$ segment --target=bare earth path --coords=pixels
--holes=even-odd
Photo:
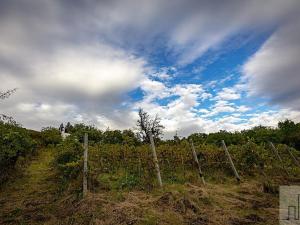
[[[49,182],[53,177],[53,171],[51,170],[50,163],[53,158],[53,152],[49,149],[45,149],[40,151],[38,155],[34,157],[30,165],[26,168],[22,177],[10,182],[0,190],[0,224],[44,224],[53,217],[52,215],[53,207],[51,203],[55,200],[54,198],[56,190],[53,182]]]

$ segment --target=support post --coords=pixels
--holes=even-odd
[[[222,141],[222,145],[227,157],[229,160],[231,167],[238,182],[240,182],[240,180],[241,180],[239,175],[232,160],[231,156],[223,139]]]
[[[88,135],[86,132],[84,135],[84,158],[83,175],[83,196],[85,197],[87,193],[87,184],[88,168],[88,164],[87,166],[88,158]]]
[[[286,149],[290,156],[294,162],[294,164],[298,166],[299,168],[300,166],[300,164],[296,157],[295,157],[289,147],[287,145]]]
[[[270,145],[273,152],[274,153],[281,164],[283,169],[288,176],[289,176],[289,174],[284,165],[283,161],[274,145],[272,142],[269,142]]]
[[[158,161],[156,151],[154,142],[152,132],[148,132],[148,136],[150,140],[151,150],[152,150],[153,160],[157,176],[158,182],[160,187],[162,187],[163,184],[162,183],[161,175]]]
[[[194,146],[193,142],[194,141],[190,140],[190,144],[194,160],[197,165],[199,175],[202,181],[203,185],[206,185],[202,171],[201,166],[198,159]]]

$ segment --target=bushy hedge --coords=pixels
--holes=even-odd
[[[52,145],[54,146],[58,144],[62,141],[62,138],[60,133],[58,129],[57,128],[49,127],[45,127],[47,128],[43,128],[41,132],[41,137],[43,145],[46,146]]]
[[[10,171],[14,168],[17,161],[20,157],[24,157],[33,153],[36,149],[36,143],[30,136],[29,132],[25,129],[14,123],[6,123],[0,120],[0,171],[1,169],[0,178],[0,183],[7,179]]]
[[[72,136],[69,136],[57,146],[56,150],[56,155],[54,160],[54,164],[58,170],[59,173],[61,177],[65,179],[76,178],[79,174],[81,170],[82,166],[82,161],[83,149],[82,145],[77,139]]]

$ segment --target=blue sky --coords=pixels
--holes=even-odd
[[[214,132],[222,129],[232,131],[246,129],[259,125],[276,126],[277,122],[286,118],[300,121],[300,90],[300,62],[300,2],[296,0],[237,1],[233,0],[219,1],[197,0],[155,1],[118,0],[108,1],[66,1],[56,0],[45,2],[36,0],[24,1],[13,0],[0,2],[0,63],[1,91],[17,87],[18,91],[8,100],[3,101],[0,106],[2,113],[11,115],[25,127],[39,130],[45,126],[57,126],[62,122],[82,122],[92,124],[102,129],[121,129],[134,128],[137,117],[137,110],[141,107],[152,115],[159,115],[165,128],[165,138],[172,137],[177,130],[179,135],[185,136],[193,132]]]

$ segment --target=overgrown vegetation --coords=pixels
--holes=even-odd
[[[32,138],[27,130],[17,125],[19,124],[0,121],[0,169],[1,173],[0,174],[0,183],[3,183],[9,177],[10,173],[15,167],[18,161],[20,162],[28,156],[33,154],[36,150],[36,146],[37,144]]]
[[[156,142],[157,153],[164,183],[171,184],[183,184],[189,182],[193,183],[198,181],[199,177],[193,161],[190,145],[188,140],[190,139],[194,141],[197,153],[206,179],[213,181],[223,182],[227,179],[231,179],[233,174],[223,149],[219,146],[222,139],[228,144],[229,151],[239,172],[243,176],[263,176],[267,179],[272,176],[285,175],[287,169],[290,176],[296,176],[300,172],[298,167],[290,156],[288,150],[289,149],[296,158],[300,156],[299,151],[289,146],[298,146],[297,145],[297,138],[291,139],[295,142],[289,142],[290,145],[276,143],[284,143],[284,139],[280,135],[284,126],[300,126],[290,121],[281,122],[278,129],[259,127],[245,131],[232,133],[222,131],[208,135],[204,134],[193,134],[186,138],[179,139],[176,135],[173,140],[160,140]],[[139,139],[131,130],[121,131],[112,131],[108,130],[103,132],[93,127],[78,124],[73,126],[72,135],[63,142],[57,149],[57,164],[65,179],[72,178],[81,177],[82,155],[82,136],[86,131],[89,135],[89,164],[90,178],[89,176],[90,187],[95,191],[103,189],[110,190],[136,189],[150,191],[157,185],[151,152],[148,145],[144,139]],[[268,142],[270,140],[274,142],[280,155],[284,161],[284,165],[277,160]],[[289,133],[285,133],[286,140],[291,140]]]
[[[16,198],[17,206],[8,203],[0,210],[8,223],[12,221],[21,224],[38,224],[50,221],[54,224],[64,220],[64,224],[88,224],[101,221],[105,224],[212,224],[273,224],[277,215],[277,202],[278,185],[298,182],[300,169],[291,157],[289,151],[298,159],[300,157],[298,132],[300,125],[290,121],[284,121],[276,128],[258,127],[248,130],[234,133],[222,131],[210,134],[197,133],[185,138],[174,136],[173,140],[164,140],[156,138],[156,148],[164,186],[162,190],[157,189],[157,182],[150,147],[146,140],[137,136],[133,130],[110,130],[102,131],[94,127],[81,124],[67,125],[66,129],[71,135],[62,140],[57,128],[47,128],[39,132],[24,129],[16,124],[1,122],[1,163],[6,162],[4,168],[15,166],[19,160],[35,152],[37,147],[41,148],[39,155],[44,162],[39,162],[38,158],[28,167],[25,178],[11,189],[22,193],[18,196],[15,192],[10,198]],[[89,134],[89,168],[88,187],[90,192],[86,199],[81,200],[83,155],[83,138],[85,132]],[[235,185],[233,174],[223,149],[220,145],[221,140],[225,140],[226,144],[242,180],[241,185]],[[201,186],[201,182],[193,160],[189,140],[193,140],[207,184],[205,188]],[[277,160],[268,141],[273,142],[283,161],[283,165]],[[27,201],[23,199],[22,185],[27,181],[25,194]],[[7,197],[0,195],[0,201]],[[44,193],[53,190],[45,197]],[[229,212],[225,207],[231,208]],[[215,216],[221,214],[225,217]]]
[[[61,134],[60,134],[59,130],[53,127],[45,127],[47,128],[42,128],[41,133],[41,137],[43,146],[55,146],[61,142],[62,140]]]

